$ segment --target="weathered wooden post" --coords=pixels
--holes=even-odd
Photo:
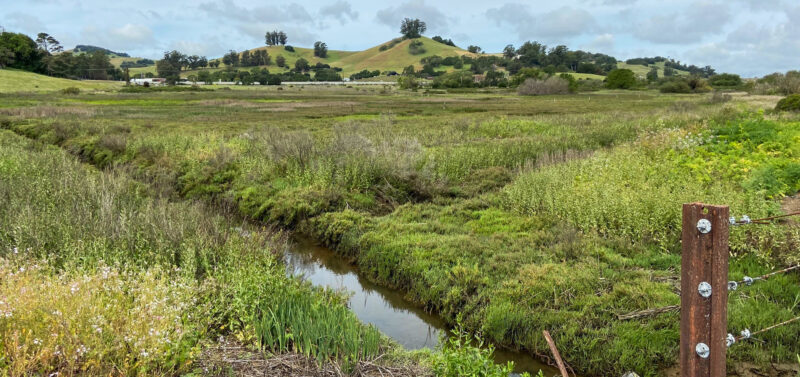
[[[728,264],[729,208],[725,206],[716,206],[697,203],[683,204],[682,231],[681,315],[680,332],[680,361],[681,377],[724,377],[726,373],[726,355],[728,279]]]

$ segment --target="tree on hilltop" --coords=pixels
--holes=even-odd
[[[418,19],[405,18],[401,24],[401,33],[405,39],[409,39],[418,38],[427,30],[426,23]]]
[[[321,58],[325,58],[327,57],[327,53],[328,51],[327,46],[324,42],[318,41],[314,43],[314,56]]]
[[[286,33],[282,31],[276,31],[278,30],[274,31],[265,33],[265,40],[266,44],[270,46],[281,45],[286,45],[288,38]]]

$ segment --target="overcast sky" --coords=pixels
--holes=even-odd
[[[266,0],[137,0],[133,1],[81,0],[0,0],[0,25],[9,31],[23,32],[30,35],[45,31],[56,37],[68,48],[81,44],[95,45],[141,57],[158,58],[166,50],[177,49],[185,53],[218,57],[230,49],[242,50],[263,45],[265,31],[275,29],[287,31],[291,45],[307,47],[317,40],[325,41],[330,49],[359,50],[378,45],[399,35],[399,23],[404,17],[419,18],[428,24],[428,36],[440,35],[452,39],[460,46],[477,45],[490,52],[499,52],[507,44],[518,46],[526,40],[536,40],[551,46],[563,43],[571,48],[606,53],[623,60],[632,57],[661,55],[698,65],[711,65],[721,72],[734,72],[748,77],[800,68],[800,0],[583,0],[547,1],[399,0],[395,1],[339,0],[274,1]]]

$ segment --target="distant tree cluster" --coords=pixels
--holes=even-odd
[[[450,39],[445,39],[440,36],[437,35],[432,38],[434,41],[447,45],[451,46],[456,47],[455,43]]]
[[[103,51],[97,50],[90,53],[78,54],[63,52],[63,46],[53,37],[46,33],[39,33],[35,41],[23,33],[1,32],[0,37],[0,68],[9,67],[59,77],[75,79],[117,80],[122,79],[124,75],[122,71],[111,64],[108,55]]]
[[[668,75],[665,71],[664,76],[674,76],[676,70],[687,71],[692,76],[697,76],[705,78],[711,77],[715,75],[715,70],[709,66],[701,67],[693,65],[686,65],[673,59],[669,59],[659,56],[654,57],[646,57],[634,58],[626,60],[626,64],[648,66],[663,62],[665,67],[672,69]]]
[[[328,50],[327,46],[324,42],[318,41],[314,43],[314,56],[321,58],[326,58],[327,56]]]
[[[650,57],[634,58],[626,60],[626,64],[633,65],[641,65],[646,66],[655,64],[661,62],[665,62],[669,59],[659,56],[654,57]]]
[[[90,53],[98,50],[103,52],[109,55],[115,55],[121,57],[130,57],[129,54],[125,53],[116,52],[100,47],[88,45],[77,45],[73,50],[74,53]]]
[[[479,54],[477,53],[482,53],[482,49],[478,46],[474,45],[470,45],[467,49],[470,53],[474,53]]]
[[[257,82],[261,85],[280,85],[287,76],[279,74],[271,74],[266,68],[253,68],[250,70],[223,70],[214,72],[206,71],[200,71],[195,75],[191,75],[187,78],[193,82],[199,82],[210,83],[219,81],[232,82],[237,82],[247,86]]]
[[[426,23],[419,19],[415,19],[405,18],[401,23],[401,33],[405,39],[409,39],[420,38],[427,29]]]
[[[139,60],[131,61],[125,61],[120,64],[120,68],[122,69],[137,68],[145,67],[156,64],[155,63],[155,61],[150,59],[137,59]]]
[[[229,67],[235,68],[238,67],[244,67],[263,66],[272,64],[271,57],[266,50],[257,50],[252,52],[248,50],[246,50],[240,53],[234,50],[231,50],[223,56],[222,63]]]
[[[281,45],[286,45],[288,38],[285,32],[275,30],[277,31],[268,32],[265,34],[265,38],[266,44],[270,46]]]
[[[357,80],[374,77],[380,76],[381,72],[378,70],[370,71],[365,69],[357,73],[351,75],[350,78],[352,80]]]

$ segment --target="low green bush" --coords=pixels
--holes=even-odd
[[[800,94],[794,94],[786,97],[780,100],[777,104],[775,108],[776,111],[796,111],[794,112],[800,111]]]
[[[80,94],[80,89],[76,87],[69,87],[61,90],[61,93],[67,95],[76,95]]]

